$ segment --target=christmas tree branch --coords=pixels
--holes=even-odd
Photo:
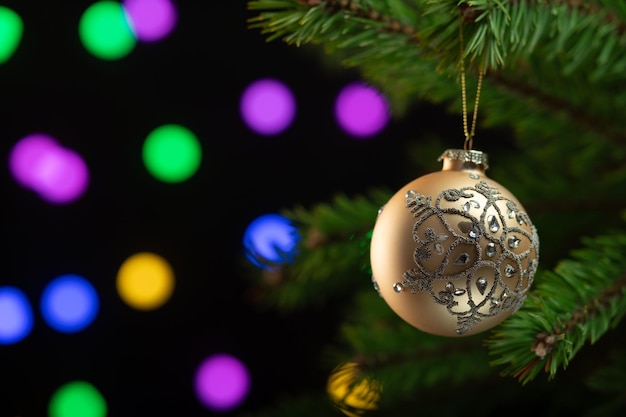
[[[617,13],[619,9],[617,10],[610,10],[605,13],[606,9],[603,9],[599,4],[592,2],[585,2],[578,0],[554,0],[546,2],[549,4],[560,5],[565,5],[570,10],[586,16],[602,16],[604,23],[611,27],[615,27],[616,33],[620,36],[626,33],[626,24],[623,19],[619,17]],[[524,0],[515,0],[518,1],[526,1]]]
[[[521,310],[501,324],[486,342],[491,354],[500,357],[492,361],[492,365],[506,365],[501,374],[515,377],[525,384],[535,378],[542,370],[548,374],[549,379],[554,378],[559,368],[565,369],[581,348],[587,343],[593,344],[606,332],[617,325],[626,312],[626,260],[623,255],[626,245],[626,234],[617,233],[593,239],[584,239],[585,248],[572,252],[572,259],[562,261],[553,272],[544,271],[536,277],[535,287]]]
[[[626,199],[622,198],[599,198],[597,199],[569,200],[565,199],[556,199],[536,200],[526,204],[525,207],[534,214],[562,213],[597,212],[598,215],[609,212],[616,212],[620,209],[626,208]]]
[[[285,311],[301,310],[313,306],[325,306],[329,301],[368,283],[361,278],[368,275],[370,234],[379,208],[391,195],[389,191],[372,190],[369,195],[350,198],[342,194],[336,195],[330,203],[319,203],[311,208],[300,206],[290,209],[285,209],[282,214],[289,218],[297,227],[301,238],[298,245],[296,263],[290,264],[274,265],[268,269],[255,271],[249,275],[254,279],[250,295],[256,302]]]
[[[613,125],[606,119],[606,115],[601,115],[597,113],[592,113],[589,106],[582,108],[575,105],[572,101],[565,98],[556,97],[539,88],[535,85],[530,84],[527,80],[512,79],[503,73],[494,72],[489,75],[489,82],[497,87],[505,90],[518,96],[525,101],[537,104],[548,110],[552,114],[563,114],[570,124],[579,126],[583,130],[591,132],[595,132],[598,136],[610,141],[619,146],[625,146],[624,141],[624,128],[620,125]]]
[[[378,31],[382,33],[394,33],[406,36],[408,42],[422,43],[413,27],[397,19],[372,8],[363,5],[356,1],[330,0],[326,1],[316,0],[290,0],[280,1],[257,0],[248,2],[248,9],[253,10],[260,10],[265,11],[248,20],[250,29],[261,29],[261,34],[270,34],[267,40],[281,39],[288,43],[298,46],[307,43],[319,43],[338,39],[333,32],[334,27],[345,24],[345,22],[339,22],[332,16],[342,16],[348,18],[349,26],[362,28],[371,25]],[[314,24],[320,16],[328,20],[322,25]],[[270,11],[282,8],[282,12]],[[344,33],[343,39],[345,43],[346,37],[347,33]]]
[[[578,1],[565,1],[473,0],[465,1],[387,0],[374,2],[365,0],[254,0],[248,3],[249,9],[262,12],[249,20],[250,28],[261,29],[261,33],[269,35],[268,40],[280,39],[297,46],[307,43],[334,43],[337,48],[378,47],[374,37],[384,34],[394,34],[403,38],[406,47],[419,49],[455,72],[460,60],[459,25],[463,25],[468,41],[463,52],[475,61],[474,69],[483,63],[489,68],[495,69],[514,62],[522,55],[527,57],[538,49],[545,55],[566,54],[570,73],[583,63],[592,61],[598,64],[619,64],[615,70],[623,70],[624,52],[615,45],[626,32],[625,13],[619,3],[601,8],[594,3]],[[604,48],[592,48],[592,42],[603,41]]]
[[[623,143],[624,129],[620,122],[623,97],[615,92],[621,90],[621,80],[626,68],[626,51],[618,45],[624,41],[624,10],[618,3],[595,14],[592,6],[584,2],[507,1],[476,0],[467,2],[418,0],[342,1],[257,0],[249,2],[249,8],[260,13],[249,20],[251,28],[258,28],[272,40],[279,39],[297,46],[308,44],[323,45],[326,53],[350,68],[358,68],[366,79],[386,93],[392,104],[393,114],[399,118],[411,103],[421,98],[431,101],[452,103],[456,112],[460,111],[460,85],[450,80],[450,75],[458,75],[460,56],[459,25],[463,22],[468,71],[475,73],[479,64],[485,61],[493,70],[489,71],[480,105],[490,120],[517,126],[522,123],[530,137],[546,137],[541,131],[558,122],[561,133],[571,131],[574,137],[581,130],[593,132],[596,137]],[[511,107],[518,97],[523,99],[515,108]],[[530,115],[521,119],[520,114]]]
[[[283,395],[276,400],[276,403],[261,410],[252,411],[248,410],[241,411],[236,414],[239,417],[291,417],[295,416],[302,417],[338,417],[338,412],[333,406],[327,394],[322,388],[311,393],[301,394]]]
[[[489,360],[487,353],[483,347],[481,337],[469,337],[461,339],[440,337],[419,331],[402,320],[392,311],[368,281],[369,285],[353,295],[340,328],[340,343],[328,348],[323,352],[322,363],[328,370],[335,364],[345,362],[357,363],[363,372],[379,381],[384,387],[384,403],[388,406],[412,397],[415,393],[435,387],[439,384],[460,385],[479,379],[497,377],[497,372],[488,364]]]

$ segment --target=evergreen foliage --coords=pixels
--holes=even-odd
[[[545,414],[612,415],[626,411],[626,354],[623,319],[626,309],[626,226],[624,222],[626,179],[626,123],[623,115],[626,99],[626,2],[615,0],[250,0],[250,26],[271,41],[281,41],[297,47],[309,44],[320,49],[320,59],[332,59],[348,68],[357,69],[363,78],[383,91],[391,101],[394,117],[402,118],[411,105],[421,100],[445,106],[452,112],[460,113],[460,62],[465,63],[470,92],[481,69],[486,70],[480,104],[479,129],[509,129],[513,141],[507,145],[483,145],[494,162],[489,175],[508,188],[523,202],[538,229],[541,238],[540,265],[532,290],[521,309],[487,334],[458,339],[441,338],[421,333],[398,318],[371,287],[369,264],[369,238],[378,208],[392,195],[392,189],[374,190],[363,196],[338,196],[332,202],[283,210],[284,214],[295,221],[303,237],[297,262],[271,271],[250,271],[251,280],[262,289],[260,304],[287,312],[333,305],[339,299],[337,336],[319,357],[320,367],[329,372],[339,362],[357,361],[364,375],[374,375],[385,386],[378,410],[367,415],[413,416],[431,412],[437,415],[493,415],[513,409]],[[336,415],[321,385],[317,391],[282,400],[275,410],[260,410],[256,417],[306,415]],[[468,399],[478,404],[469,411]]]

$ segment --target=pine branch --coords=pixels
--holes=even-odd
[[[468,72],[474,74],[481,63],[490,68],[480,104],[490,125],[507,123],[529,137],[549,139],[551,132],[558,132],[563,136],[576,136],[580,130],[623,147],[626,129],[621,121],[621,111],[626,103],[626,95],[620,94],[626,67],[626,48],[621,47],[626,41],[626,13],[621,2],[606,1],[602,8],[591,2],[573,1],[507,1],[475,0],[466,2],[413,0],[349,1],[256,0],[249,3],[250,8],[260,14],[250,19],[250,27],[261,30],[271,40],[279,39],[297,46],[307,43],[325,46],[325,52],[349,68],[358,68],[366,79],[386,93],[390,99],[395,117],[402,117],[410,103],[423,99],[438,103],[449,103],[456,113],[460,111],[460,86],[449,78],[458,75],[460,56],[459,24],[463,25]]]
[[[545,109],[552,115],[557,114],[563,115],[564,122],[577,127],[585,131],[594,132],[598,137],[603,138],[621,147],[625,147],[624,140],[625,128],[621,125],[608,124],[607,115],[612,114],[614,109],[608,109],[604,112],[600,112],[597,107],[587,105],[581,106],[565,98],[548,92],[519,79],[514,79],[502,73],[492,73],[489,77],[489,82],[498,88],[518,97],[523,101]]]
[[[501,324],[486,343],[492,355],[499,357],[491,362],[495,366],[505,365],[502,374],[514,376],[524,384],[534,379],[542,370],[548,374],[549,379],[554,378],[559,368],[565,369],[585,343],[593,344],[606,332],[617,325],[626,313],[626,259],[623,255],[626,248],[626,233],[615,233],[594,239],[584,238],[585,248],[573,251],[571,259],[562,261],[553,272],[544,271],[535,278],[535,288],[529,296],[522,309]]]
[[[433,387],[441,383],[450,383],[459,384],[496,373],[488,366],[488,359],[481,343],[481,337],[472,337],[462,340],[451,338],[443,338],[419,331],[399,318],[380,297],[370,284],[367,289],[356,294],[355,298],[340,329],[341,343],[325,352],[326,364],[349,361],[358,362],[364,371],[372,374],[383,383],[387,392],[385,401],[392,402],[427,387]],[[452,367],[445,365],[453,362],[456,366]]]
[[[309,307],[327,305],[330,299],[342,296],[348,291],[363,285],[362,276],[369,274],[369,240],[378,209],[391,195],[389,191],[372,190],[368,196],[357,196],[352,198],[339,194],[329,203],[320,203],[311,208],[301,206],[283,210],[283,214],[294,223],[301,238],[297,251],[297,261],[293,264],[276,265],[273,269],[250,271],[256,282],[252,290],[254,301],[285,311],[301,310]]]
[[[273,405],[257,411],[238,412],[238,417],[292,417],[296,416],[303,417],[336,417],[340,414],[333,406],[326,392],[321,387],[320,390],[306,395],[292,395],[280,397]]]
[[[549,57],[562,56],[567,63],[566,74],[572,72],[587,62],[596,62],[596,71],[592,78],[596,79],[614,75],[620,77],[626,63],[626,53],[618,46],[626,31],[626,13],[620,3],[608,2],[601,7],[592,2],[568,1],[470,0],[466,1],[390,0],[378,1],[356,0],[253,0],[248,3],[249,9],[262,12],[249,20],[249,27],[269,36],[268,41],[280,39],[297,46],[307,43],[328,44],[340,49],[353,48],[374,48],[382,50],[388,35],[392,35],[409,49],[420,50],[423,55],[440,60],[443,67],[455,69],[460,60],[459,24],[467,33],[464,54],[472,58],[476,67],[484,63],[488,68],[495,69],[516,61],[521,56],[528,57],[539,49]]]

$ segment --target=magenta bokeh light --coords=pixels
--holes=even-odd
[[[46,135],[40,134],[33,134],[22,139],[13,146],[9,159],[9,168],[17,182],[22,186],[30,188],[32,183],[36,182],[37,171],[34,167],[38,166],[49,151],[53,150],[58,146],[55,140]]]
[[[206,407],[214,411],[223,412],[231,410],[238,406],[244,401],[248,394],[250,387],[250,376],[247,367],[237,358],[229,354],[219,353],[208,357],[202,362],[196,371],[194,382],[195,393],[200,402]]]
[[[89,179],[87,165],[79,154],[69,149],[60,146],[56,140],[50,136],[42,133],[36,133],[20,139],[13,147],[9,156],[9,168],[16,181],[24,187],[33,190],[43,199],[52,204],[65,204],[77,200],[86,190]]]
[[[289,127],[295,118],[296,110],[296,100],[290,88],[284,83],[278,80],[270,78],[265,78],[254,81],[244,91],[240,99],[240,113],[246,125],[252,130],[259,134],[269,136],[281,133]]]
[[[176,25],[178,18],[177,10],[174,4],[169,0],[124,0],[123,5],[136,37],[139,41],[150,42],[158,41],[170,34]]]
[[[363,139],[372,137],[381,131],[387,124],[390,118],[390,113],[387,99],[376,89],[362,82],[354,82],[345,86],[338,95],[335,102],[335,114],[336,120],[341,128],[348,134],[353,137]]]

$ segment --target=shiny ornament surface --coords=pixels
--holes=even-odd
[[[327,391],[334,405],[344,414],[350,417],[359,417],[364,415],[369,411],[376,410],[382,393],[382,386],[379,381],[367,375],[363,375],[357,363],[353,362],[347,362],[336,367],[331,374],[327,382]]]
[[[404,320],[416,328],[435,335],[455,337],[473,335],[494,327],[520,308],[532,283],[538,264],[539,239],[535,228],[522,205],[510,191],[486,176],[487,155],[479,151],[451,149],[444,152],[440,159],[443,163],[442,170],[419,177],[398,190],[384,206],[380,208],[371,239],[370,256],[373,286],[389,306]]]

